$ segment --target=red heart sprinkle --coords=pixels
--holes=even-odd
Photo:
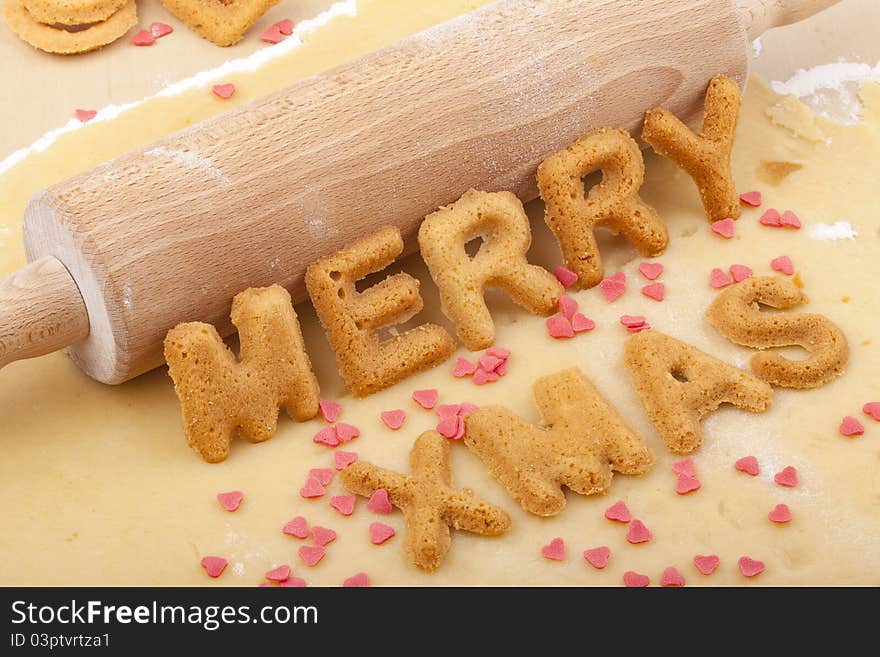
[[[312,567],[316,565],[325,556],[326,552],[325,547],[317,545],[315,546],[304,545],[299,548],[298,552],[301,559],[307,566]]]
[[[611,554],[610,550],[606,545],[586,550],[583,553],[584,559],[592,566],[597,569],[603,569],[606,567]]]
[[[641,290],[643,295],[659,302],[664,300],[665,294],[665,284],[658,282],[644,286]]]
[[[628,542],[632,544],[637,544],[649,542],[652,538],[652,533],[639,519],[633,519],[626,537]]]
[[[170,25],[160,22],[153,22],[150,26],[150,32],[152,36],[158,39],[170,34],[174,31]]]
[[[293,30],[293,23],[291,19],[284,19],[274,24],[276,25],[282,34],[287,35],[291,35]]]
[[[436,426],[437,432],[449,439],[458,440],[464,435],[464,422],[462,417],[458,416],[450,416],[442,419]]]
[[[386,489],[380,488],[373,492],[367,504],[367,508],[374,513],[385,514],[391,513],[393,511],[393,507],[390,501],[388,493]]]
[[[635,328],[643,326],[646,324],[646,318],[643,316],[638,316],[622,315],[619,320],[622,325],[628,328]]]
[[[381,545],[394,536],[396,532],[392,527],[380,522],[372,522],[369,529],[371,543],[375,545]]]
[[[76,109],[74,113],[76,117],[80,122],[85,123],[89,121],[96,116],[97,112],[96,110],[92,110]]]
[[[326,491],[324,487],[320,482],[320,481],[313,477],[309,477],[304,485],[299,492],[302,497],[308,499],[312,499],[322,497]]]
[[[860,421],[854,417],[850,416],[845,416],[842,421],[839,428],[841,435],[849,437],[850,436],[856,436],[864,434],[864,427]]]
[[[641,274],[646,278],[653,281],[661,275],[664,269],[663,264],[656,262],[650,262],[644,261],[639,264],[638,268]]]
[[[360,572],[344,580],[343,587],[370,587],[371,585],[369,576],[366,573]]]
[[[359,459],[357,453],[340,450],[334,452],[334,463],[336,471],[341,471]]]
[[[870,402],[863,405],[862,412],[867,415],[868,415],[877,421],[880,421],[880,402]]]
[[[467,359],[462,357],[458,357],[453,368],[453,375],[457,378],[462,378],[471,375],[477,370],[478,366],[477,364],[472,362]]]
[[[650,578],[646,575],[631,571],[626,571],[623,576],[623,581],[626,587],[635,588],[647,587],[650,583]]]
[[[340,442],[346,443],[360,436],[360,432],[358,428],[350,424],[342,422],[338,422],[335,426],[337,436]]]
[[[216,497],[221,506],[227,511],[232,512],[236,511],[239,507],[242,501],[244,496],[243,492],[235,490],[216,494]]]
[[[780,218],[780,225],[786,227],[790,227],[794,229],[801,229],[801,223],[797,215],[790,210],[785,210]]]
[[[501,376],[494,371],[490,371],[480,368],[473,373],[472,380],[475,385],[483,385],[487,383],[491,383],[497,381]]]
[[[325,421],[332,424],[337,420],[342,410],[342,408],[340,404],[336,402],[327,400],[319,400],[319,408]]]
[[[695,466],[692,458],[686,458],[672,464],[671,469],[677,474],[689,477],[696,477],[697,475]]]
[[[330,500],[330,506],[338,511],[342,516],[349,516],[353,513],[356,501],[356,496],[353,494],[347,495],[333,496]]]
[[[329,468],[315,468],[309,470],[309,477],[313,477],[319,481],[321,485],[326,487],[332,480],[334,473],[333,469]]]
[[[297,516],[284,525],[282,532],[287,535],[290,535],[304,540],[309,534],[308,524],[305,518],[301,516]]]
[[[595,322],[581,313],[577,312],[572,316],[571,321],[572,330],[576,333],[579,333],[593,330],[595,327]]]
[[[729,269],[733,279],[737,283],[742,281],[752,275],[752,269],[744,265],[738,264],[732,264]]]
[[[222,99],[229,99],[235,92],[235,85],[231,83],[226,83],[224,84],[213,85],[212,90],[215,95]]]
[[[276,44],[282,41],[286,38],[285,34],[281,30],[278,24],[273,24],[260,35],[260,39],[265,42],[272,44]]]
[[[719,268],[713,268],[710,273],[710,284],[712,288],[719,289],[731,285],[734,281],[728,274]]]
[[[757,476],[759,473],[759,465],[756,457],[750,455],[741,458],[735,462],[735,469],[739,471],[744,472],[752,476]]]
[[[674,567],[668,567],[663,570],[660,582],[661,587],[683,587],[686,583],[685,577]]]
[[[789,523],[792,519],[792,514],[789,507],[785,504],[777,504],[774,508],[768,515],[769,520],[775,523]]]
[[[401,428],[406,417],[406,412],[400,409],[385,411],[380,412],[380,416],[385,425],[392,430],[397,430]]]
[[[762,561],[754,560],[747,556],[742,556],[738,561],[739,568],[742,574],[746,577],[753,577],[762,573],[765,569],[765,565]]]
[[[680,495],[685,495],[700,489],[701,485],[700,481],[696,478],[683,475],[679,475],[676,484],[676,493]]]
[[[630,511],[623,500],[619,500],[605,510],[604,514],[607,519],[617,522],[625,523],[629,523],[632,518]]]
[[[427,410],[433,409],[438,399],[439,394],[437,389],[425,389],[421,390],[415,390],[412,394],[412,399],[422,407]]]
[[[336,539],[337,535],[334,530],[320,526],[314,526],[312,529],[312,536],[314,544],[322,547],[325,546]]]
[[[141,29],[132,37],[132,43],[137,46],[150,46],[155,43],[156,39],[150,31],[145,29]]]
[[[561,314],[566,318],[570,320],[578,309],[578,304],[575,299],[567,295],[562,295],[558,300],[558,304]]]
[[[781,215],[776,209],[770,208],[763,213],[759,220],[760,224],[771,227],[781,227]]]
[[[735,226],[735,222],[733,218],[727,218],[713,222],[710,227],[712,231],[726,239],[730,239],[734,237]]]
[[[577,282],[578,278],[577,274],[563,266],[557,266],[554,270],[554,275],[563,287],[567,289]]]
[[[509,358],[511,354],[511,350],[501,347],[492,347],[486,350],[486,354],[493,356],[505,361]]]
[[[787,275],[792,275],[794,272],[794,266],[792,260],[787,256],[780,256],[771,260],[771,268],[775,271],[777,271]]]
[[[546,324],[549,335],[553,338],[558,339],[567,339],[575,336],[571,322],[566,317],[559,315],[555,315],[547,318]]]
[[[693,562],[698,571],[704,575],[711,575],[718,567],[720,563],[720,558],[716,555],[696,555],[693,560]]]
[[[626,278],[624,272],[619,272],[601,281],[599,285],[603,295],[608,302],[612,302],[625,293],[626,289]]]
[[[792,466],[787,466],[780,472],[775,475],[774,479],[776,483],[782,486],[791,487],[797,486],[798,482],[797,470]]]
[[[286,580],[279,583],[279,587],[294,587],[299,588],[306,587],[307,585],[304,579],[297,577],[291,577]]]
[[[331,447],[335,447],[340,443],[335,426],[330,426],[322,429],[315,434],[313,438],[313,442]]]
[[[559,561],[565,559],[565,548],[563,538],[558,537],[551,540],[549,544],[542,547],[540,551],[542,556],[547,559]]]
[[[760,191],[749,191],[751,192],[744,193],[739,196],[740,201],[744,204],[753,207],[760,207],[762,200],[762,195]]]
[[[227,560],[221,557],[213,556],[204,556],[200,563],[210,577],[215,578],[219,577],[225,569],[227,565]]]
[[[281,565],[266,572],[264,576],[266,580],[277,582],[282,582],[289,579],[291,570],[289,565]]]

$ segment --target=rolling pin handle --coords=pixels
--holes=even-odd
[[[839,0],[735,0],[734,4],[750,40],[754,40],[769,29],[795,23],[805,19],[839,2]]]
[[[77,285],[65,266],[54,256],[46,256],[29,264],[0,281],[0,368],[15,361],[44,355],[75,343],[87,337],[89,333],[89,323],[87,310]]]

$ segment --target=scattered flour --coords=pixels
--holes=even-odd
[[[880,82],[880,61],[874,66],[860,62],[849,62],[841,60],[837,62],[819,65],[806,69],[800,69],[787,81],[771,81],[772,88],[777,94],[796,96],[822,117],[843,124],[859,123],[862,105],[858,95],[860,85],[864,82]]]
[[[757,37],[752,43],[753,54],[754,58],[759,57],[762,51],[762,43],[760,37]]]
[[[811,224],[809,234],[812,239],[826,241],[833,241],[845,239],[854,239],[858,234],[851,224],[845,221],[838,221],[832,224],[820,223]]]

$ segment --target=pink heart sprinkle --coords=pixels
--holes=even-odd
[[[242,491],[235,491],[217,493],[216,497],[221,506],[227,511],[232,512],[236,511],[239,507],[243,499],[244,495]]]
[[[309,477],[313,477],[319,481],[321,485],[326,487],[332,480],[334,473],[333,469],[329,468],[315,468],[309,470]]]
[[[695,466],[692,458],[686,458],[672,464],[671,469],[677,474],[695,478],[697,475]]]
[[[746,473],[752,476],[757,476],[759,473],[759,465],[756,457],[749,455],[750,456],[743,457],[736,461],[734,466],[736,470]]]
[[[265,30],[260,37],[262,41],[272,44],[276,44],[282,41],[286,38],[278,25],[274,24]]]
[[[235,92],[235,85],[231,83],[224,83],[226,84],[213,85],[212,90],[215,95],[222,99],[229,99]]]
[[[738,264],[733,264],[729,268],[734,281],[738,283],[744,280],[753,274],[752,269],[746,266]]]
[[[628,328],[634,328],[644,326],[646,323],[646,318],[643,316],[638,316],[622,315],[619,320],[622,325]]]
[[[454,418],[462,414],[462,404],[440,404],[434,410],[441,419]]]
[[[464,427],[464,423],[462,418],[458,416],[450,416],[442,419],[436,426],[437,432],[449,439],[457,439],[463,435]]]
[[[304,540],[309,534],[308,524],[305,518],[301,516],[297,516],[284,525],[282,532],[287,535],[290,535]]]
[[[453,368],[453,375],[457,378],[462,378],[473,374],[477,369],[478,365],[462,357],[458,357]]]
[[[593,330],[595,327],[595,322],[581,313],[577,312],[572,316],[571,321],[572,330],[576,333],[579,333]]]
[[[641,274],[646,278],[653,281],[661,275],[664,269],[663,264],[656,262],[650,262],[644,261],[639,264],[638,268]]]
[[[336,471],[341,471],[359,459],[357,453],[340,450],[334,452],[334,463]]]
[[[717,569],[720,564],[720,558],[716,555],[697,555],[693,558],[693,562],[698,571],[704,575],[710,575]]]
[[[660,582],[661,587],[683,587],[686,583],[685,577],[674,567],[668,567],[663,570]]]
[[[467,402],[464,402],[459,405],[460,409],[458,414],[463,417],[480,409],[479,407],[471,403]]]
[[[150,31],[145,29],[140,29],[132,38],[132,43],[137,46],[150,46],[155,43],[156,39]]]
[[[496,381],[500,378],[500,375],[493,371],[487,371],[481,368],[475,371],[472,377],[472,382],[476,385],[483,385],[487,383],[492,383]]]
[[[626,587],[633,588],[640,588],[649,586],[650,582],[650,578],[646,575],[631,571],[626,571],[623,576],[623,581]]]
[[[644,330],[650,330],[651,326],[647,322],[636,326],[630,326],[625,329],[630,333],[636,333],[640,332]]]
[[[779,485],[787,487],[793,487],[797,486],[798,482],[797,470],[792,466],[787,466],[780,472],[775,475],[774,480]]]
[[[787,523],[791,521],[793,516],[789,507],[785,504],[777,504],[774,508],[768,515],[769,521],[776,523]]]
[[[550,336],[555,339],[566,339],[575,336],[571,322],[566,317],[559,315],[555,315],[547,318],[546,323],[547,329]]]
[[[319,480],[314,477],[309,477],[304,485],[299,492],[302,497],[308,499],[312,499],[321,497],[327,492]]]
[[[381,545],[394,536],[396,532],[392,527],[380,522],[372,522],[369,529],[371,543],[375,545]]]
[[[324,547],[319,545],[309,546],[311,545],[304,545],[299,548],[298,553],[303,562],[308,566],[311,567],[315,566],[325,555],[326,551]]]
[[[578,278],[577,274],[563,266],[557,266],[554,270],[554,275],[563,287],[567,289],[577,282]]]
[[[370,578],[366,573],[360,572],[344,580],[343,587],[370,587],[371,585]]]
[[[643,523],[643,522],[637,519],[633,519],[626,537],[628,542],[632,544],[637,544],[649,542],[652,538],[652,533]]]
[[[869,402],[864,405],[862,409],[863,413],[870,416],[876,421],[880,421],[880,402]]]
[[[281,565],[266,572],[264,576],[267,580],[275,582],[282,582],[289,579],[291,570],[289,565]]]
[[[337,402],[326,400],[319,400],[319,408],[325,421],[332,424],[337,420],[342,410],[342,406]]]
[[[761,573],[765,570],[765,565],[762,561],[754,560],[747,556],[742,556],[738,561],[738,565],[741,572],[745,577],[753,577]]]
[[[710,273],[710,284],[712,288],[719,289],[731,285],[734,281],[728,274],[719,268],[713,268]]]
[[[790,210],[785,210],[781,216],[780,221],[780,225],[784,227],[789,227],[795,229],[801,229],[801,223],[797,215]]]
[[[588,549],[583,552],[584,559],[592,566],[597,569],[603,569],[606,567],[611,554],[610,548],[606,546],[601,546],[594,548]]]
[[[562,538],[557,537],[551,540],[549,544],[542,547],[540,551],[542,556],[547,559],[560,561],[565,558],[565,546]]]
[[[852,416],[845,416],[840,424],[839,431],[841,435],[849,437],[850,436],[855,436],[862,435],[865,429],[862,423],[856,418]]]
[[[412,399],[422,407],[427,410],[433,409],[437,402],[439,394],[437,389],[425,389],[421,390],[415,390],[412,394]]]
[[[658,282],[644,286],[641,290],[643,295],[659,302],[664,300],[665,294],[665,284]]]
[[[601,281],[599,285],[601,291],[607,302],[612,302],[625,293],[626,289],[626,280],[624,272],[618,272],[612,276]]]
[[[356,502],[356,497],[353,493],[348,495],[331,496],[330,502],[330,506],[339,512],[342,516],[349,516],[353,513]]]
[[[215,578],[219,577],[225,569],[228,563],[227,560],[221,557],[213,556],[204,556],[200,563],[210,577]]]
[[[578,311],[578,304],[575,299],[567,295],[562,295],[558,301],[559,308],[562,315],[571,321],[572,316]]]
[[[794,266],[792,260],[787,256],[780,256],[771,260],[771,268],[786,275],[792,275],[794,272]]]
[[[340,442],[337,433],[336,427],[330,426],[322,429],[315,434],[313,438],[313,442],[327,446],[332,447],[338,446]]]
[[[751,192],[744,193],[739,196],[740,201],[744,204],[753,207],[759,207],[762,202],[762,195],[760,191],[749,191]]]
[[[275,23],[281,33],[285,35],[291,35],[293,30],[293,23],[291,19],[284,19]]]
[[[395,409],[397,410],[383,411],[380,414],[381,419],[387,427],[393,430],[397,430],[401,428],[406,417],[406,412],[400,409]]]
[[[340,442],[346,443],[360,436],[360,432],[358,428],[350,424],[342,422],[338,422],[335,426],[337,436]]]
[[[781,215],[776,209],[770,208],[763,213],[759,220],[760,224],[771,227],[777,227],[781,226]]]
[[[76,109],[74,113],[76,117],[80,122],[85,123],[89,121],[96,116],[97,112],[96,110],[92,110]]]
[[[336,539],[337,535],[334,530],[320,526],[314,526],[311,531],[314,544],[320,546],[325,546]]]
[[[492,347],[486,350],[486,354],[493,356],[505,361],[509,358],[511,354],[511,350],[501,347]]]
[[[152,22],[150,26],[150,32],[152,36],[158,39],[170,34],[174,31],[171,25],[160,22]]]
[[[504,359],[503,359],[487,354],[479,358],[479,367],[487,372],[494,372],[500,365],[504,363]]]
[[[286,580],[279,583],[279,587],[287,587],[302,588],[308,586],[305,580],[301,578],[297,577],[291,577]]]
[[[374,513],[385,514],[391,513],[393,510],[393,505],[391,504],[387,490],[383,488],[379,488],[374,491],[367,504],[367,508]]]
[[[735,226],[735,222],[733,218],[725,218],[711,224],[711,230],[726,239],[730,239],[734,237]]]
[[[605,510],[604,514],[607,519],[617,522],[625,523],[629,523],[632,518],[630,511],[623,500],[619,500]]]
[[[675,492],[680,495],[685,495],[700,489],[701,485],[700,481],[694,477],[683,475],[679,475],[676,484]]]

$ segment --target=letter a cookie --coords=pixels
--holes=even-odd
[[[347,467],[340,474],[344,485],[349,491],[368,498],[379,488],[387,491],[390,503],[402,510],[406,518],[406,550],[415,565],[427,571],[434,571],[441,565],[451,544],[450,527],[486,536],[498,536],[510,528],[510,518],[506,512],[477,498],[470,489],[457,490],[451,486],[450,443],[435,431],[430,430],[421,434],[416,440],[410,453],[410,476],[382,469],[360,460]]]
[[[426,217],[419,230],[420,251],[440,292],[443,312],[455,324],[459,337],[468,349],[476,351],[492,346],[495,335],[494,323],[484,300],[484,287],[493,286],[504,288],[518,305],[533,313],[546,316],[555,312],[558,300],[564,290],[554,276],[542,268],[528,263],[526,257],[531,241],[529,220],[518,198],[510,192],[485,193],[471,189],[456,202]],[[479,251],[471,258],[465,250],[465,245],[477,236],[484,239]]]
[[[241,348],[240,363],[226,346],[212,325],[198,322],[180,324],[168,332],[165,341],[165,356],[182,408],[185,433],[189,444],[208,462],[218,462],[226,459],[236,428],[249,442],[260,442],[271,438],[276,429],[279,406],[284,405],[292,418],[302,421],[312,418],[318,411],[319,389],[304,345],[299,323],[288,292],[279,285],[266,288],[251,288],[237,295],[233,301],[231,318],[239,333]]]
[[[556,515],[565,507],[564,485],[582,496],[604,492],[610,486],[613,470],[631,476],[649,471],[653,459],[643,437],[628,426],[618,412],[576,367],[537,379],[534,388],[535,399],[545,426],[536,426],[524,420],[506,408],[498,406],[484,407],[467,416],[464,442],[488,467],[492,473],[527,511],[540,516]]]
[[[690,453],[699,447],[704,438],[700,420],[726,402],[751,412],[762,412],[769,408],[772,398],[772,388],[759,379],[687,344],[653,330],[632,334],[624,345],[624,360],[649,418],[671,451],[678,453]]]

